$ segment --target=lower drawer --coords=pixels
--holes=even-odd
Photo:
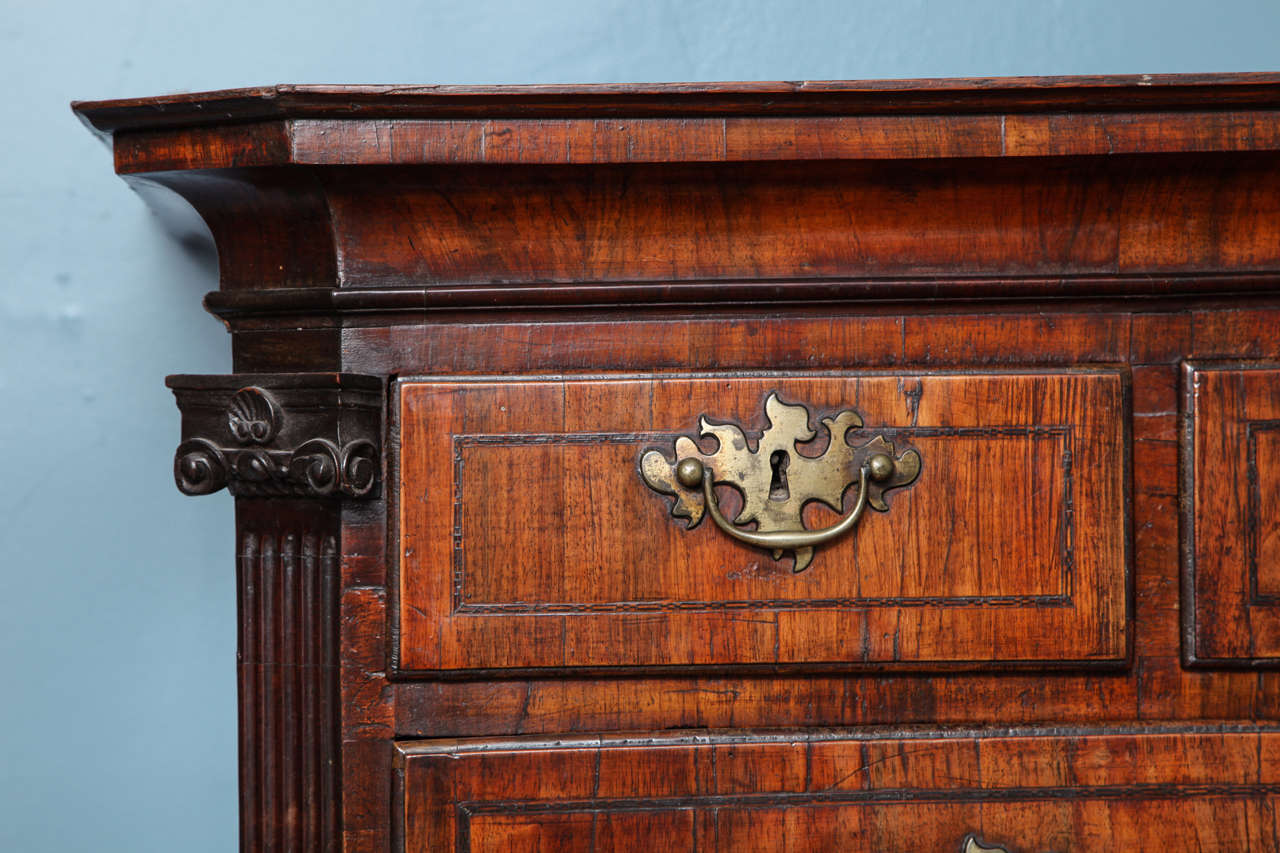
[[[688,850],[1011,851],[1268,851],[1280,849],[1276,828],[1280,789],[1280,729],[1146,727],[1126,730],[832,732],[768,734],[714,733],[636,737],[401,742],[397,755],[398,813],[403,849],[411,851],[610,850]]]

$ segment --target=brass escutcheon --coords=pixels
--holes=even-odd
[[[647,450],[640,458],[640,473],[646,484],[657,492],[674,497],[671,515],[689,519],[690,530],[708,513],[717,527],[738,541],[770,550],[777,560],[788,550],[794,554],[793,572],[803,571],[812,561],[815,548],[846,533],[856,525],[868,505],[881,512],[889,510],[884,498],[885,491],[910,485],[920,473],[921,458],[913,448],[895,456],[894,445],[878,434],[857,448],[848,443],[848,432],[863,427],[861,416],[849,409],[821,419],[831,439],[821,456],[804,456],[796,446],[814,439],[818,432],[810,427],[810,412],[805,406],[785,403],[772,391],[763,405],[769,424],[752,449],[741,427],[730,423],[714,423],[703,417],[700,421],[700,436],[713,438],[719,443],[714,452],[704,453],[693,438],[683,435],[676,438],[674,462],[658,450]],[[803,506],[816,500],[841,513],[846,492],[856,482],[858,491],[854,508],[836,524],[816,531],[805,529],[802,518]],[[744,507],[731,522],[723,515],[715,491],[716,485],[729,485],[741,493]],[[755,530],[741,526],[755,522]]]

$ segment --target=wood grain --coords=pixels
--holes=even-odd
[[[403,742],[397,746],[401,791],[397,810],[405,850],[612,850],[644,845],[657,849],[758,850],[848,849],[957,851],[970,833],[1015,851],[1176,850],[1280,850],[1275,821],[1280,779],[1268,760],[1277,754],[1280,736],[1274,729],[1203,732],[1193,729],[1141,728],[1119,733],[1095,730],[1040,732],[790,732],[763,736],[729,733],[531,740]]]
[[[455,167],[443,172],[403,167],[378,182],[325,179],[326,191],[342,244],[339,278],[350,286],[394,287],[420,283],[463,284],[716,280],[914,276],[1074,274],[1205,271],[1225,262],[1239,270],[1280,270],[1280,252],[1268,237],[1280,221],[1280,173],[1273,158],[1187,156],[1147,161],[1081,159],[908,162],[767,163],[715,166]]]
[[[1184,471],[1184,589],[1188,604],[1184,621],[1184,641],[1189,662],[1234,663],[1238,665],[1280,665],[1280,568],[1273,514],[1280,476],[1280,367],[1243,363],[1217,365],[1188,363],[1184,369],[1184,428],[1182,448]]]
[[[116,167],[186,242],[218,253],[222,286],[205,304],[230,327],[236,374],[358,372],[425,390],[411,417],[393,418],[381,444],[392,456],[383,496],[362,500],[241,499],[237,524],[241,633],[242,847],[247,850],[510,848],[628,847],[957,850],[967,832],[1014,850],[1275,849],[1280,696],[1277,537],[1264,512],[1279,494],[1280,432],[1270,432],[1280,350],[1280,75],[570,87],[279,87],[75,105],[83,120],[112,144]],[[513,436],[595,431],[689,432],[702,412],[751,423],[764,394],[759,374],[830,387],[807,402],[830,409],[850,405],[927,450],[924,478],[857,533],[884,532],[821,551],[808,577],[671,520],[660,497],[615,483],[638,449],[623,442],[520,443]],[[1048,532],[1068,498],[1056,442],[919,434],[922,422],[972,423],[992,411],[1079,428],[1072,455],[1073,607],[886,605],[903,594],[1034,597],[1052,592],[1064,561]],[[453,578],[450,548],[454,490],[462,497],[460,609],[413,586]],[[658,609],[568,613],[467,613],[466,609],[622,602]],[[629,392],[729,372],[739,391],[692,383],[654,409]],[[463,446],[463,477],[425,452],[450,433],[498,438]],[[669,590],[686,600],[767,602],[720,613],[663,611]],[[876,370],[932,383],[915,410]],[[432,543],[406,576],[401,539],[424,531]],[[1132,524],[1121,546],[1102,514],[1127,501]],[[844,607],[804,609],[794,588],[844,600]],[[643,540],[599,532],[644,517]],[[534,497],[543,511],[516,525],[508,509]],[[399,648],[442,670],[396,669]],[[1115,405],[1114,385],[1128,384],[1131,405]],[[494,625],[463,638],[450,625]]]
[[[221,258],[224,290],[295,288],[427,288],[420,308],[459,299],[471,287],[488,290],[480,305],[494,303],[495,284],[517,285],[498,302],[610,304],[612,289],[630,301],[662,302],[692,290],[705,302],[751,295],[758,300],[944,296],[1063,295],[1090,293],[1234,292],[1246,272],[1274,284],[1280,261],[1275,234],[1280,231],[1280,168],[1271,156],[1206,153],[1146,159],[1124,156],[875,162],[865,161],[559,166],[394,166],[368,173],[342,166],[178,170],[173,162],[131,180],[179,195],[201,212]],[[247,240],[240,230],[252,220],[264,236]],[[933,291],[922,288],[920,278],[937,280]],[[1103,285],[1099,277],[1124,276]],[[1072,285],[1081,276],[1093,285]]]
[[[407,670],[570,667],[1119,661],[1126,655],[1127,521],[1124,376],[1116,372],[1057,373],[609,378],[541,381],[403,382],[400,386],[400,665]],[[921,483],[890,498],[891,511],[866,519],[854,533],[820,550],[813,568],[802,574],[706,526],[689,532],[636,474],[637,458],[650,446],[670,451],[675,435],[693,431],[700,415],[763,429],[762,401],[771,391],[811,406],[811,416],[852,406],[866,421],[857,444],[880,432],[926,459]],[[833,524],[836,514],[812,506],[810,529]]]
[[[1010,156],[1222,149],[1259,151],[1275,144],[1274,124],[1266,115],[1280,105],[1280,81],[1275,74],[833,82],[494,87],[432,86],[360,87],[288,86],[73,104],[73,109],[93,130],[142,141],[122,150],[121,171],[156,170],[150,154],[164,148],[158,133],[236,133],[247,127],[273,127],[291,144],[289,155],[270,162],[347,162],[359,152],[369,162],[557,161],[561,162],[642,161],[686,157],[754,159],[857,156]],[[192,149],[188,168],[223,168],[227,146],[206,145]]]

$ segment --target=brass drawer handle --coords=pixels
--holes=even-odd
[[[796,553],[796,571],[801,571],[811,561],[814,547],[837,537],[854,527],[867,505],[867,486],[870,464],[860,466],[859,496],[854,509],[837,524],[818,530],[778,530],[763,532],[738,529],[724,517],[720,510],[714,491],[712,472],[694,457],[677,462],[677,477],[683,485],[691,485],[686,480],[701,481],[707,508],[717,526],[732,537],[746,543],[780,552],[789,549]],[[872,457],[878,468],[894,464],[886,454],[877,454]]]
[[[856,525],[868,504],[879,511],[888,511],[883,496],[887,490],[910,485],[918,476],[922,464],[918,452],[910,448],[897,457],[892,443],[879,434],[856,449],[846,441],[847,432],[862,426],[862,418],[849,409],[820,420],[831,440],[820,457],[801,455],[796,445],[814,439],[818,432],[811,428],[808,408],[783,402],[772,392],[763,404],[769,423],[752,450],[740,426],[700,420],[701,436],[715,438],[720,444],[712,454],[704,453],[692,437],[679,436],[675,443],[676,459],[674,463],[656,449],[645,452],[640,459],[640,474],[651,489],[675,497],[672,515],[689,519],[689,528],[694,528],[708,511],[716,526],[738,541],[771,550],[776,560],[786,551],[794,552],[794,572],[804,571],[813,559],[814,548],[846,533]],[[853,510],[836,524],[819,530],[806,530],[801,517],[804,504],[817,500],[840,512],[845,492],[856,478],[859,494]],[[714,489],[719,483],[735,487],[743,495],[744,508],[732,522],[722,514]],[[755,531],[737,526],[755,521]]]

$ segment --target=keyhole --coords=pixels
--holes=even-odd
[[[784,451],[778,450],[771,454],[770,461],[772,472],[769,495],[770,500],[779,501],[786,501],[789,497],[789,490],[786,477],[786,471],[790,456]]]

